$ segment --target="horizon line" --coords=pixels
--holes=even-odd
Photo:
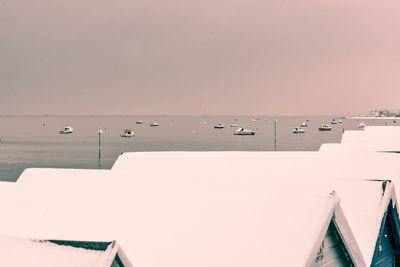
[[[346,114],[348,115],[340,114],[283,114],[227,114],[178,114],[174,113],[168,114],[114,114],[1,114],[0,112],[0,117],[11,117],[22,116],[29,117],[29,116],[33,117],[37,117],[64,116],[62,117],[69,116],[117,116],[174,116],[201,116],[205,117],[214,116],[243,116],[266,117],[302,117],[307,116],[314,117],[323,116],[346,117],[363,116],[367,116],[367,114],[359,115],[361,114]]]

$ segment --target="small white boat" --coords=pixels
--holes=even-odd
[[[368,125],[364,122],[360,122],[358,125],[358,127],[363,129],[364,128]]]
[[[241,127],[234,131],[234,135],[255,135],[255,132],[249,129],[245,128],[243,128]]]
[[[136,120],[136,124],[143,124],[143,121],[141,120],[137,121]]]
[[[235,122],[231,124],[230,127],[238,127],[238,124]]]
[[[297,127],[293,129],[292,132],[292,133],[296,134],[300,134],[305,133],[305,130],[299,127]]]
[[[154,123],[150,123],[150,126],[154,127],[159,125],[158,124],[157,122],[152,122]]]
[[[216,129],[223,129],[224,127],[225,126],[221,123],[219,123],[213,127]]]
[[[326,124],[322,125],[320,128],[319,126],[319,131],[331,131],[332,129],[332,128],[329,124]]]
[[[338,121],[334,118],[333,120],[332,118],[331,124],[338,124]]]
[[[64,129],[59,132],[61,134],[69,134],[73,133],[74,129],[70,126],[64,126]]]
[[[120,134],[121,137],[133,137],[135,135],[134,132],[133,133],[131,129],[125,129],[123,133]]]
[[[299,126],[304,127],[308,127],[308,123],[306,122],[304,122]]]
[[[343,123],[343,121],[342,120],[338,120],[338,123]]]

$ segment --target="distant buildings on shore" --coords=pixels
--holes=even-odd
[[[373,117],[400,117],[400,111],[398,110],[389,110],[383,109],[385,110],[371,110],[369,114]]]

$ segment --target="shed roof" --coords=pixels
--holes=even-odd
[[[398,184],[400,171],[400,156],[392,154],[364,153],[329,153],[307,152],[154,152],[152,153],[126,153],[120,158],[108,177],[104,176],[102,181],[97,180],[97,186],[110,186],[131,188],[135,190],[166,190],[177,190],[190,188],[205,192],[215,191],[220,192],[257,192],[269,195],[273,192],[283,192],[279,188],[284,186],[288,190],[299,190],[305,194],[326,193],[335,190],[342,199],[342,207],[361,249],[367,264],[371,262],[381,221],[388,202],[382,198],[382,186],[380,182],[356,181],[363,179],[393,179],[394,183]],[[20,181],[22,185],[35,184],[35,180],[26,176]],[[67,174],[58,184],[68,185],[71,181]],[[57,170],[44,170],[48,177],[54,176]],[[52,185],[48,181],[39,179],[41,185]],[[386,193],[393,198],[395,189],[391,189]],[[79,176],[73,178],[77,183],[84,184],[84,179],[79,182]],[[37,170],[30,173],[40,176],[41,170]],[[140,165],[140,169],[135,168]]]
[[[357,152],[400,152],[400,143],[398,144],[384,143],[385,144],[379,143],[340,143],[336,144],[330,143],[332,144],[325,144],[321,145],[319,151],[324,153],[328,152],[329,153],[335,153],[342,152],[340,153]]]
[[[38,185],[34,188],[21,187],[15,184],[0,183],[0,206],[3,216],[9,220],[0,220],[0,233],[37,237],[43,239],[54,239],[102,240],[115,239],[120,243],[127,255],[136,266],[304,266],[314,259],[333,215],[338,219],[339,228],[354,259],[360,266],[364,266],[361,254],[339,206],[338,197],[325,191],[317,192],[305,192],[297,188],[277,184],[269,192],[253,190],[212,190],[206,191],[195,188],[178,188],[166,190],[155,189],[147,190],[133,188],[104,186],[88,189],[84,187],[74,189],[73,193],[67,190],[56,190]],[[290,257],[286,256],[290,250]]]
[[[58,266],[62,267],[79,266],[84,267],[88,266],[97,267],[110,267],[117,254],[118,246],[115,242],[79,242],[83,246],[78,246],[76,242],[61,240],[55,240],[31,239],[18,237],[0,236],[0,252],[1,264],[4,266],[23,267],[28,266],[38,266],[49,267]],[[130,265],[125,262],[126,267]]]
[[[400,138],[399,140],[400,132],[400,127],[396,126],[367,126],[364,130],[352,131],[345,131],[342,137],[341,143],[369,143],[371,144],[376,143],[383,144],[400,145]]]
[[[400,174],[400,156],[395,154],[358,152],[350,153],[344,153],[340,151],[332,153],[308,152],[151,152],[125,153],[118,158],[112,170],[98,175],[98,171],[82,170],[52,169],[26,169],[16,183],[29,186],[34,184],[73,185],[79,184],[94,185],[101,183],[114,183],[161,187],[178,185],[191,181],[207,186],[214,185],[226,186],[227,184],[242,183],[249,179],[256,181],[268,178],[278,179],[289,177],[296,179],[302,179],[311,177],[350,178],[377,179],[393,179]]]

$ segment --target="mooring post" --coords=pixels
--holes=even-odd
[[[100,129],[97,131],[98,135],[98,158],[102,157],[101,156],[101,135],[103,131]]]
[[[277,149],[277,121],[279,120],[275,119],[274,122],[274,151],[278,150]]]

